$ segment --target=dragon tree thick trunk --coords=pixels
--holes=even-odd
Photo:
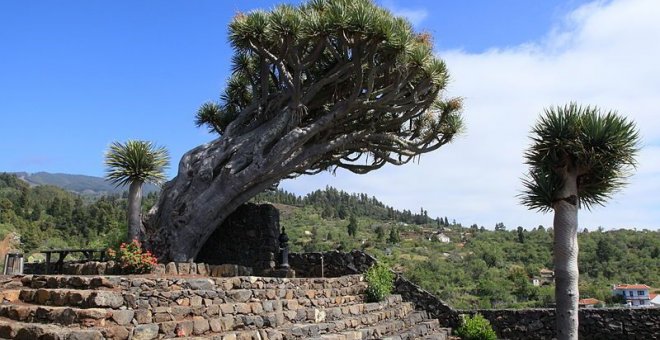
[[[554,254],[556,314],[556,328],[558,340],[578,340],[578,301],[579,297],[578,284],[579,275],[578,268],[578,241],[577,237],[578,217],[577,171],[567,171],[564,175],[564,181],[563,186],[554,205]]]
[[[214,230],[240,205],[246,202],[255,195],[276,183],[279,178],[270,177],[252,169],[246,169],[237,174],[232,171],[231,165],[227,164],[219,169],[205,169],[203,158],[223,157],[221,148],[217,148],[220,140],[193,150],[182,158],[178,176],[164,186],[157,209],[147,222],[147,244],[161,259],[182,262],[192,261]]]
[[[234,137],[226,135],[207,144],[198,147],[185,154],[180,161],[177,176],[171,181],[164,185],[159,201],[145,221],[146,233],[146,245],[156,253],[161,260],[169,260],[184,262],[194,260],[197,254],[214,230],[239,206],[295,171],[316,159],[286,148],[281,145],[294,145],[300,141],[295,139],[291,142],[276,133],[286,127],[290,117],[285,113],[263,126],[244,134]],[[299,136],[298,131],[291,131],[287,136]]]
[[[128,207],[127,211],[128,215],[128,227],[127,238],[126,242],[131,242],[135,239],[140,239],[140,233],[142,224],[141,221],[141,211],[142,191],[142,187],[143,183],[140,181],[135,181],[130,184],[129,188],[128,199]]]

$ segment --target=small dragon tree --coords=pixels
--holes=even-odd
[[[231,75],[219,102],[204,103],[196,114],[196,124],[218,134],[220,138],[187,152],[181,159],[176,178],[167,184],[148,224],[152,247],[160,251],[159,257],[177,261],[193,260],[212,232],[241,204],[285,178],[342,168],[362,175],[387,164],[400,165],[450,142],[462,127],[460,99],[442,99],[441,94],[449,79],[445,63],[434,55],[430,35],[414,33],[410,23],[367,0],[311,0],[298,6],[280,5],[269,12],[259,11],[236,15],[229,26],[229,40],[234,50]]]
[[[126,242],[130,243],[134,240],[139,240],[142,223],[141,218],[142,185],[147,182],[158,184],[165,180],[164,170],[169,166],[169,156],[167,150],[163,147],[158,147],[147,141],[130,140],[123,144],[117,141],[111,144],[105,156],[105,164],[107,168],[106,179],[117,186],[129,185],[128,202],[128,229]]]
[[[521,196],[523,205],[544,212],[554,210],[554,261],[556,284],[555,292],[556,302],[557,337],[561,340],[578,339],[578,242],[577,238],[578,218],[578,207],[583,206],[589,209],[596,204],[602,205],[615,192],[623,187],[626,179],[636,164],[635,157],[638,150],[639,136],[634,123],[611,111],[604,114],[596,107],[583,107],[572,103],[565,106],[547,109],[532,131],[532,144],[525,154],[526,162],[530,167],[528,177],[523,180],[525,190]]]

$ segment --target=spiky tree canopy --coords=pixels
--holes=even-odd
[[[460,99],[443,100],[440,96],[449,79],[445,63],[434,55],[430,35],[414,33],[410,23],[367,0],[312,0],[299,6],[281,5],[269,12],[257,11],[235,16],[229,27],[229,39],[235,51],[232,61],[232,74],[219,101],[206,103],[197,112],[196,125],[204,125],[226,138],[246,134],[279,117],[285,116],[285,124],[264,135],[262,146],[256,153],[281,152],[284,148],[277,145],[280,139],[289,144],[286,149],[296,156],[295,145],[305,149],[306,160],[292,174],[315,173],[331,168],[344,168],[357,173],[365,173],[386,164],[405,164],[419,154],[434,150],[446,143],[462,128]]]
[[[169,164],[169,156],[167,150],[163,147],[159,147],[148,141],[130,140],[124,144],[117,142],[113,142],[106,153],[105,158],[105,164],[107,168],[106,177],[110,182],[118,186],[121,186],[136,182],[144,183],[149,182],[158,184],[166,180],[164,172]]]
[[[525,154],[526,162],[530,167],[528,178],[524,180],[525,190],[521,196],[522,203],[533,209],[544,211],[552,209],[554,202],[562,198],[557,196],[564,180],[563,175],[568,171],[576,171],[579,202],[588,208],[596,204],[602,205],[613,193],[620,189],[636,164],[635,157],[638,150],[639,136],[634,123],[612,111],[603,114],[598,108],[590,106],[585,107],[572,103],[562,107],[554,107],[547,109],[532,131],[532,144]]]

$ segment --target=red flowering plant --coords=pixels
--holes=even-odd
[[[129,243],[122,243],[117,250],[109,248],[107,251],[109,257],[119,263],[123,272],[137,274],[150,272],[154,265],[157,264],[157,258],[149,251],[143,251],[140,242],[135,239]]]

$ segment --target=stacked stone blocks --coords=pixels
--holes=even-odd
[[[413,304],[405,302],[396,294],[379,303],[366,303],[363,298],[366,286],[360,275],[321,279],[266,278],[253,276],[225,278],[166,276],[51,276],[30,275],[5,282],[1,295],[3,303],[0,307],[0,338],[22,339],[149,339],[181,337],[207,339],[372,339],[380,338],[405,339],[429,338],[444,339],[447,332],[441,329],[437,320],[430,320],[425,312],[414,310]]]

